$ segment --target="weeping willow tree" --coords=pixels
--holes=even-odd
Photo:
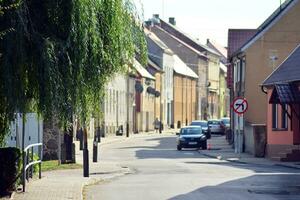
[[[0,19],[0,26],[1,30],[11,27],[14,31],[7,32],[0,41],[0,51],[2,55],[0,59],[0,143],[8,130],[9,124],[14,118],[14,113],[37,112],[46,119],[57,118],[60,123],[61,127],[66,127],[75,113],[83,123],[87,122],[92,115],[99,115],[101,102],[103,100],[105,83],[116,73],[121,71],[126,72],[127,67],[131,64],[133,57],[138,54],[142,63],[146,63],[146,48],[143,30],[133,3],[129,0],[22,0],[17,9],[4,12]],[[12,0],[3,0],[4,5]]]

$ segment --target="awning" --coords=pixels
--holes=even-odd
[[[269,103],[274,104],[299,104],[300,102],[300,94],[299,87],[294,84],[284,83],[280,83],[282,84],[276,84],[271,96]]]

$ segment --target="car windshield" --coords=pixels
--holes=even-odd
[[[222,122],[225,124],[229,124],[230,122],[230,120],[228,119],[222,119]]]
[[[197,121],[193,122],[192,121],[191,125],[196,126],[207,127],[208,126],[207,122],[195,122]]]
[[[185,128],[181,129],[181,130],[180,134],[183,135],[193,135],[200,134],[202,131],[202,129],[198,127],[194,127],[192,128]]]

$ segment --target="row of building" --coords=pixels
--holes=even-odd
[[[192,120],[201,119],[215,119],[229,115],[229,91],[226,85],[227,68],[226,65],[227,50],[208,40],[206,45],[202,45],[196,40],[190,37],[176,27],[176,22],[174,18],[169,18],[169,22],[160,19],[158,15],[154,15],[153,18],[145,22],[145,34],[148,50],[148,62],[147,66],[142,66],[136,59],[130,69],[130,74],[117,74],[107,85],[106,90],[106,98],[102,108],[104,112],[102,126],[106,134],[118,134],[125,133],[127,126],[130,133],[135,133],[153,130],[155,119],[161,121],[163,129],[170,128],[177,128],[189,124]]]
[[[154,130],[154,122],[158,120],[162,124],[161,129],[178,128],[187,125],[193,120],[200,119],[216,119],[229,115],[229,91],[226,85],[227,70],[226,65],[226,49],[208,40],[205,46],[178,29],[174,18],[170,18],[168,23],[164,21],[155,14],[152,19],[145,22],[144,27],[148,51],[148,65],[142,66],[136,59],[128,69],[129,73],[120,73],[113,76],[112,80],[106,84],[106,95],[102,105],[102,121],[100,127],[102,134],[121,135],[150,131]],[[43,141],[43,159],[57,159],[71,154],[66,152],[72,152],[72,138],[67,134],[61,134],[56,121],[44,122],[34,113],[28,113],[25,129],[25,146]],[[11,133],[6,139],[7,146],[20,146],[22,139],[22,121],[19,115],[15,123],[11,123]],[[95,121],[92,119],[88,127],[89,137],[93,137],[95,133]],[[75,122],[73,137],[77,136],[79,128]]]
[[[256,29],[230,29],[228,33],[228,72],[227,78],[232,100],[236,97],[245,97],[249,104],[248,111],[244,114],[239,124],[239,116],[232,112],[231,115],[231,124],[232,130],[235,136],[235,148],[238,148],[237,140],[240,130],[243,145],[238,150],[252,153],[258,156],[266,156],[275,160],[288,161],[299,161],[300,159],[300,98],[299,86],[300,76],[300,51],[299,47],[300,39],[300,0],[286,0],[283,4]]]

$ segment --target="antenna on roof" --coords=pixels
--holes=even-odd
[[[282,3],[282,0],[280,0],[280,10],[282,9],[282,5],[281,7]]]

